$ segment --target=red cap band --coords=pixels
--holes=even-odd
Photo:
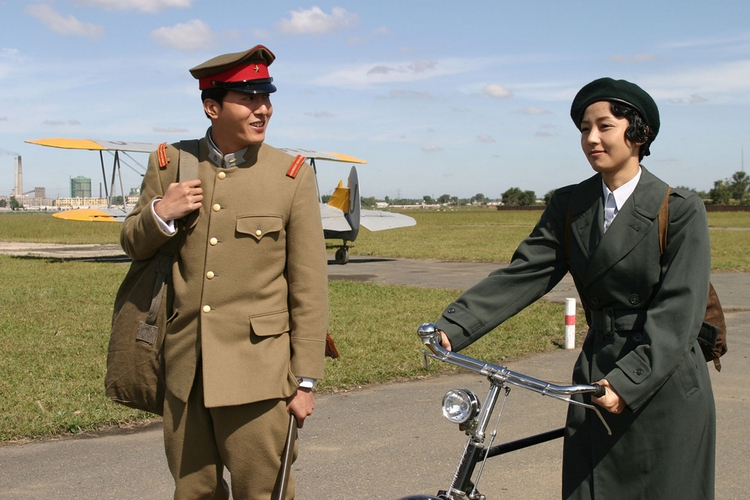
[[[268,79],[270,78],[267,65],[263,62],[250,62],[250,63],[233,67],[222,72],[199,79],[199,89],[202,90],[214,87],[213,82],[228,83]]]

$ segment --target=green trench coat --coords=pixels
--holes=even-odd
[[[705,210],[698,196],[679,189],[672,191],[669,202],[668,244],[664,256],[660,256],[657,216],[668,186],[643,167],[641,179],[606,234],[602,234],[603,203],[601,175],[597,174],[578,185],[558,189],[530,236],[521,243],[508,267],[493,272],[447,307],[436,326],[446,332],[455,350],[462,349],[551,290],[570,270],[587,313],[589,330],[573,373],[573,382],[587,384],[606,378],[628,405],[622,414],[603,413],[614,434],[610,437],[594,413],[574,406],[569,409],[564,444],[562,497],[566,499],[712,499],[714,495],[715,449],[715,409],[709,374],[697,340],[706,307],[710,269],[710,244]],[[569,262],[564,250],[565,224],[570,207]]]

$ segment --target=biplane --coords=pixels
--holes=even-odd
[[[320,188],[317,181],[317,160],[361,164],[366,164],[366,161],[343,154],[291,148],[279,148],[292,156],[303,155],[310,164],[316,175],[316,182],[325,239],[341,240],[341,245],[335,245],[335,263],[346,264],[349,260],[349,245],[356,240],[361,225],[371,231],[378,231],[416,225],[416,220],[403,214],[376,210],[363,210],[361,206],[360,189],[356,167],[351,167],[346,188],[341,180],[327,202],[323,203]],[[58,218],[77,221],[113,222],[122,222],[130,211],[122,183],[121,167],[123,163],[143,176],[146,168],[128,153],[150,153],[158,148],[158,143],[60,138],[41,139],[24,141],[31,144],[66,149],[99,151],[107,207],[69,210],[52,214]],[[108,185],[107,171],[103,152],[108,152],[114,156]],[[122,205],[111,203],[115,198],[114,193],[118,177],[122,201]],[[129,159],[139,166],[140,172],[124,159]]]

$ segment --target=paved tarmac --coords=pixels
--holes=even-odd
[[[420,380],[367,387],[337,394],[318,395],[315,413],[300,432],[301,454],[293,468],[298,484],[298,500],[394,499],[413,493],[433,493],[449,484],[466,437],[442,417],[439,406],[445,391],[454,387],[467,387],[483,397],[488,385],[480,376],[465,373]],[[99,436],[0,446],[0,499],[171,499],[172,483],[163,453],[161,426],[157,423],[143,430],[114,432]],[[711,370],[717,408],[718,426],[716,499],[750,499],[750,392],[746,386],[750,369],[750,274],[721,274],[711,276],[727,313],[730,352],[724,357],[722,373]],[[489,460],[479,489],[491,499],[547,499],[560,497],[561,439]],[[329,278],[455,289],[466,289],[498,266],[483,264],[353,257],[347,266],[329,265]],[[497,443],[563,426],[566,408],[563,403],[515,388],[505,407]],[[507,363],[510,369],[553,382],[567,383],[578,351],[560,350]],[[558,302],[576,294],[570,279],[566,278],[546,299]],[[415,359],[419,353],[415,334]]]

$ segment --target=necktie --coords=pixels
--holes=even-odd
[[[614,197],[614,195],[610,192],[607,197],[604,213],[604,227],[603,225],[604,232],[606,232],[614,219],[617,213],[617,209]]]

